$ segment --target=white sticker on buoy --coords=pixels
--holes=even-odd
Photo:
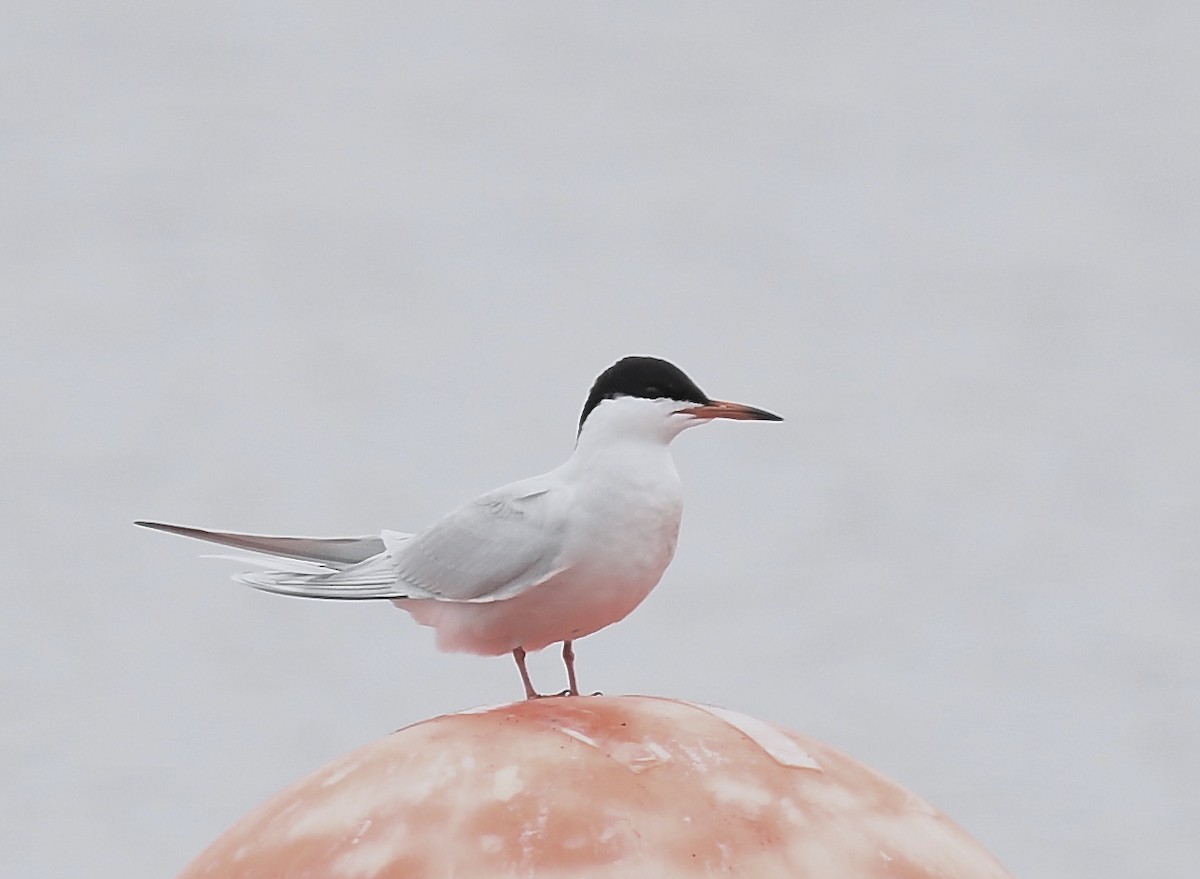
[[[727,709],[696,703],[689,704],[722,720],[746,735],[774,759],[784,766],[822,771],[820,764],[790,737],[766,722]]]

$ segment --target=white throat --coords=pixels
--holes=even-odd
[[[679,414],[678,410],[693,404],[665,399],[652,400],[640,397],[624,396],[603,401],[592,410],[583,424],[577,441],[576,454],[627,443],[649,443],[665,446],[685,429],[703,423],[705,419],[698,419],[690,415]]]

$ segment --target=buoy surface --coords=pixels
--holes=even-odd
[[[733,876],[773,879],[868,877],[998,879],[1009,875],[976,841],[930,805],[852,758],[806,737],[736,713],[666,698],[598,696],[542,699],[442,716],[412,725],[346,755],[277,794],[222,835],[185,870],[180,879],[422,879],[436,877],[475,879],[570,877],[645,879]]]

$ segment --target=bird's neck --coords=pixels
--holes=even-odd
[[[571,457],[563,466],[581,484],[606,485],[612,487],[620,485],[630,485],[659,490],[678,484],[678,476],[669,448],[669,442],[652,436],[633,434],[606,435],[602,432],[591,433],[583,432]]]
[[[686,418],[671,419],[669,402],[626,397],[603,401],[587,417],[578,436],[574,453],[565,466],[579,473],[593,473],[622,482],[659,482],[677,480],[669,448],[670,441],[689,423]]]
[[[593,464],[609,461],[614,462],[647,461],[660,458],[670,459],[669,442],[652,437],[638,436],[621,436],[607,437],[582,435],[579,439],[570,460],[582,463]]]

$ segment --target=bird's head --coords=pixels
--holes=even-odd
[[[579,436],[599,430],[630,435],[645,435],[667,442],[685,429],[717,419],[781,421],[779,416],[755,407],[710,398],[680,369],[667,361],[655,357],[629,356],[618,361],[598,376],[585,403],[579,422]]]

